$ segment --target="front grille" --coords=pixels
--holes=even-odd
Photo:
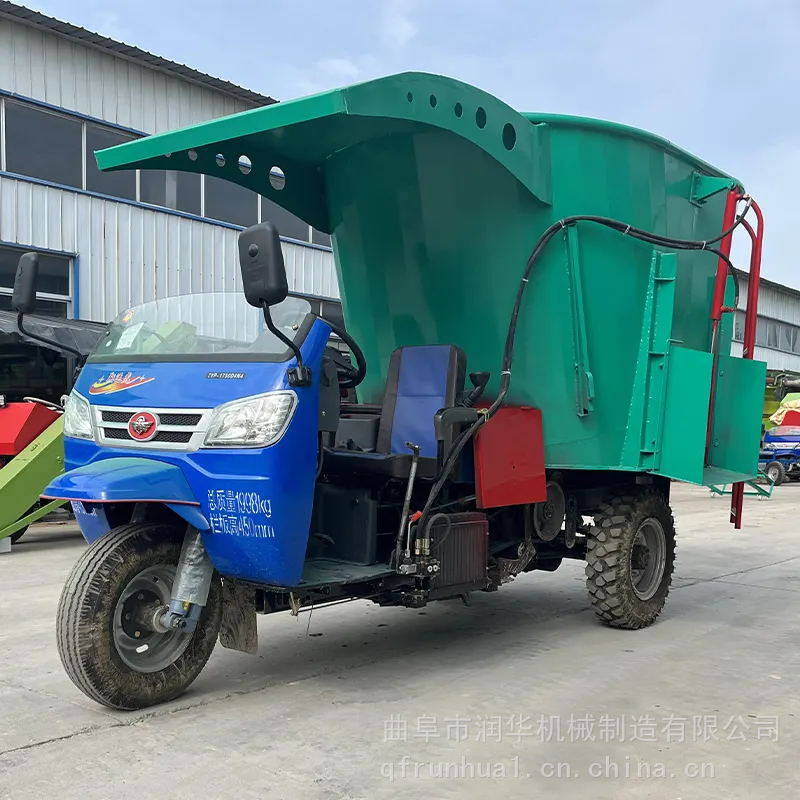
[[[196,426],[201,419],[202,414],[176,413],[160,413],[158,416],[161,425],[188,426]]]
[[[151,441],[157,442],[174,443],[188,443],[192,436],[192,431],[159,431]]]
[[[188,443],[191,439],[192,435],[192,431],[159,431],[152,439],[141,443],[146,445],[149,442],[180,443]],[[129,441],[137,441],[132,438],[126,429],[122,428],[104,428],[104,435],[106,439]]]
[[[161,425],[187,426],[194,426],[198,424],[202,416],[201,414],[191,413],[161,413],[157,415]],[[116,423],[123,423],[127,424],[133,412],[125,411],[111,411],[105,410],[101,412],[101,419],[103,422]]]
[[[205,411],[174,409],[165,410],[138,408],[100,407],[97,411],[96,422],[101,434],[101,440],[125,443],[134,446],[160,445],[166,448],[182,449],[180,445],[188,445],[193,441],[195,434],[201,432],[200,428]],[[140,411],[148,411],[155,415],[159,428],[152,438],[145,441],[136,440],[128,433],[128,425],[133,416]]]
[[[103,422],[120,423],[127,423],[129,420],[133,412],[125,411],[102,411],[101,414],[102,414],[101,418]]]

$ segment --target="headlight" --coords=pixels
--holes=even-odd
[[[296,405],[296,394],[291,391],[279,391],[235,401],[222,405],[215,409],[204,442],[205,447],[264,447],[273,444],[281,438],[290,421]]]
[[[64,405],[64,435],[70,437],[93,439],[93,430],[91,420],[90,404],[81,396],[73,391],[66,397]]]

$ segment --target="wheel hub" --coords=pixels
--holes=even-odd
[[[633,591],[640,600],[649,600],[655,595],[661,584],[666,566],[666,538],[663,526],[657,519],[651,517],[643,521],[637,531],[631,551],[629,565],[630,574]]]
[[[192,636],[179,630],[165,630],[159,623],[165,609],[169,605],[176,569],[173,565],[163,564],[147,568],[133,578],[124,589],[114,610],[113,642],[118,655],[127,666],[136,671],[146,673],[161,671],[173,663],[186,650]]]

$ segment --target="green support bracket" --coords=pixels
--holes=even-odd
[[[690,193],[690,201],[695,204],[701,205],[709,198],[723,191],[729,191],[737,186],[736,180],[726,177],[711,177],[695,171],[692,174]]]
[[[589,368],[587,339],[581,274],[579,240],[577,226],[573,224],[567,227],[565,234],[566,238],[567,266],[571,307],[573,350],[573,361],[575,376],[575,394],[576,414],[581,417],[589,414],[593,408],[592,401],[594,397],[594,378]]]
[[[759,478],[766,478],[766,487],[761,485],[754,480],[749,480],[744,482],[746,486],[750,487],[750,491],[745,489],[744,496],[754,496],[760,499],[770,499],[775,488],[775,484],[764,471],[759,470]],[[733,484],[718,484],[709,486],[710,491],[712,495],[725,496],[730,496],[733,492]]]
[[[657,470],[660,462],[660,446],[665,404],[666,384],[675,296],[675,279],[677,267],[677,256],[673,253],[654,251],[651,259],[650,282],[643,323],[641,346],[637,367],[636,384],[633,402],[637,407],[638,429],[639,434],[638,445],[642,470]],[[651,410],[645,417],[644,411],[645,406]]]

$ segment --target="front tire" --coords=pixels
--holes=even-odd
[[[605,625],[623,629],[638,629],[651,625],[662,611],[669,591],[675,560],[675,526],[670,508],[661,492],[649,490],[636,494],[616,497],[603,504],[594,517],[594,524],[587,538],[587,586],[594,611]]]
[[[114,709],[135,710],[169,701],[183,693],[199,674],[213,651],[221,623],[221,580],[215,571],[206,605],[193,633],[171,632],[160,634],[130,623],[136,616],[136,602],[157,604],[169,597],[184,535],[178,529],[164,524],[140,523],[118,527],[86,549],[74,567],[62,591],[56,619],[58,649],[64,668],[71,679],[90,699]]]

